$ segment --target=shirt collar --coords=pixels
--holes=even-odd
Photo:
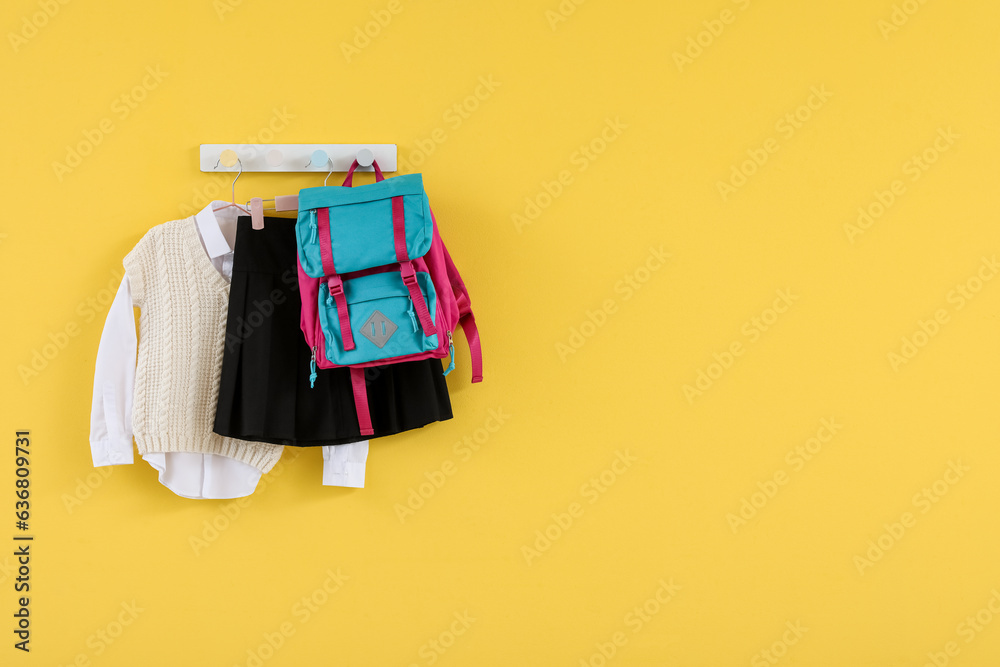
[[[202,243],[209,257],[214,258],[233,252],[221,230],[213,209],[226,202],[213,201],[195,215],[197,226]]]

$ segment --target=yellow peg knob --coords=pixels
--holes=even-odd
[[[220,163],[224,166],[228,168],[235,166],[238,161],[238,155],[234,150],[226,149],[220,154]]]

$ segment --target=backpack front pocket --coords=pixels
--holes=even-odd
[[[321,283],[319,291],[319,318],[326,345],[326,355],[329,361],[339,366],[364,364],[432,351],[438,348],[438,334],[426,336],[421,327],[408,290],[399,272],[390,271],[344,280],[343,287],[351,336],[354,344],[353,349],[345,350],[340,314],[337,301],[330,292],[326,282]],[[415,272],[417,284],[429,309],[432,319],[436,317],[436,294],[429,272]]]

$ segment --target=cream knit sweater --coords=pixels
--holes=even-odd
[[[155,452],[189,452],[217,454],[233,458],[268,472],[279,459],[283,448],[279,445],[251,442],[221,436],[213,432],[224,348],[230,284],[215,268],[201,244],[194,217],[162,224],[150,229],[123,261],[129,282],[134,304],[140,308],[138,353],[132,414],[133,434],[140,454]]]

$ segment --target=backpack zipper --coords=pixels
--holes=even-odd
[[[315,382],[317,378],[317,366],[316,362],[317,352],[317,346],[314,345],[312,348],[310,364],[310,388],[314,388]]]
[[[446,376],[455,369],[455,352],[452,335],[452,332],[448,330],[447,335],[449,347],[450,359],[449,365],[444,372],[445,377]]]

